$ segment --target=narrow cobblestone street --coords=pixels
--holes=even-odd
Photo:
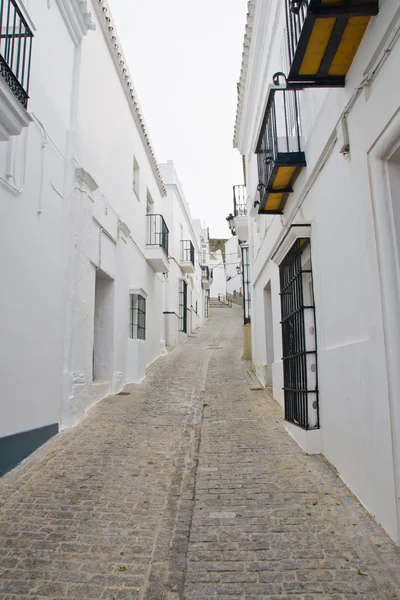
[[[226,599],[335,600],[351,598],[387,600],[400,597],[400,551],[360,505],[321,456],[305,456],[284,430],[281,408],[263,391],[251,391],[241,361],[241,308],[214,309],[206,326],[167,356],[154,363],[142,385],[126,387],[122,394],[111,396],[92,409],[82,424],[57,436],[0,481],[0,599],[7,600],[26,598],[68,600],[94,599],[117,600],[189,600]]]

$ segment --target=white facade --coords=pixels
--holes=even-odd
[[[2,400],[0,406],[0,443],[13,445],[14,463],[23,458],[15,435],[20,434],[25,440],[27,454],[60,428],[74,426],[99,399],[121,390],[125,384],[141,382],[148,366],[164,352],[167,341],[166,315],[176,270],[167,278],[180,241],[172,218],[169,256],[164,234],[150,232],[148,213],[166,216],[172,203],[163,183],[107,2],[103,0],[59,0],[47,3],[27,0],[21,6],[34,35],[32,53],[28,111],[23,108],[0,76],[0,176],[1,246],[2,250],[0,318]],[[201,290],[198,266],[190,286],[190,307],[198,305]],[[145,300],[145,328],[139,335],[137,299]],[[186,235],[199,245],[190,225],[188,212],[183,220]],[[190,330],[203,323],[203,312],[190,316]]]
[[[196,223],[192,220],[189,207],[186,201],[181,183],[175,170],[173,160],[160,165],[160,169],[167,191],[167,196],[164,202],[164,215],[169,227],[170,239],[169,250],[170,265],[164,303],[164,307],[166,334],[165,338],[168,346],[174,346],[204,323],[205,314],[205,291],[202,287],[201,252],[201,232],[196,229]],[[185,307],[182,302],[182,282],[184,282],[187,296]],[[181,288],[181,298],[179,293]]]
[[[227,240],[225,244],[225,258],[226,280],[226,293],[233,295],[235,291],[237,294],[241,294],[243,281],[241,271],[242,265],[241,254],[238,237],[237,236],[233,236]]]
[[[284,406],[280,285],[279,268],[297,238],[311,239],[311,255],[302,259],[304,264],[312,265],[318,374],[320,428],[309,431],[287,422],[288,431],[307,452],[322,452],[335,467],[345,482],[396,542],[400,544],[400,372],[398,366],[400,362],[400,272],[398,263],[400,231],[398,200],[400,193],[400,83],[398,75],[400,60],[400,8],[397,0],[381,0],[378,15],[372,17],[349,71],[343,88],[305,89],[299,93],[303,148],[307,164],[295,182],[282,215],[258,214],[257,204],[260,200],[256,149],[274,73],[288,70],[285,49],[285,3],[280,0],[250,0],[249,5],[234,143],[246,160],[251,262],[252,298],[252,348],[254,369],[265,385],[272,385],[275,398]]]
[[[210,290],[210,298],[217,298],[221,295],[225,297],[226,296],[227,288],[226,273],[224,261],[222,251],[218,249],[214,252],[210,250],[209,265],[213,272],[213,279]]]

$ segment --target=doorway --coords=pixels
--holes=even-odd
[[[95,282],[94,318],[93,355],[93,362],[92,377],[93,381],[100,382],[110,381],[113,373],[113,352],[114,308],[114,280],[101,270],[97,268]]]
[[[179,285],[179,313],[180,331],[187,334],[187,284],[184,280],[180,280]]]

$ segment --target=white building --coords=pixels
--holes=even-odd
[[[217,249],[213,250],[211,248],[209,258],[209,265],[212,270],[213,274],[213,279],[210,290],[210,298],[217,298],[220,296],[226,297],[227,286],[225,265],[224,262],[224,258],[221,249]]]
[[[2,11],[0,29],[9,33],[0,39],[0,53],[3,60],[0,79],[0,154],[1,266],[0,337],[2,395],[0,402],[0,471],[7,470],[60,429],[75,425],[92,405],[110,393],[121,391],[125,384],[142,381],[147,367],[164,352],[167,341],[166,315],[171,289],[168,276],[171,267],[170,248],[175,252],[180,243],[179,231],[168,231],[166,216],[169,202],[111,14],[106,0],[58,0],[54,2],[10,0],[8,22]],[[199,300],[199,271],[196,266],[189,307]],[[185,236],[195,244],[188,213],[184,220]],[[203,319],[201,311],[199,318],[190,316],[190,328],[195,328]]]
[[[226,281],[226,291],[228,295],[242,294],[241,254],[238,237],[235,235],[228,239],[225,244],[225,259]]]
[[[166,163],[159,166],[167,191],[167,197],[164,203],[164,216],[168,223],[170,238],[169,250],[170,266],[164,306],[166,333],[165,338],[168,346],[174,346],[204,323],[205,315],[205,301],[206,291],[202,288],[201,232],[195,229],[195,223],[191,217],[189,207],[185,199],[182,187],[172,161]]]
[[[234,144],[245,158],[248,199],[252,294],[252,348],[254,369],[265,385],[272,385],[275,398],[284,406],[287,430],[307,452],[324,454],[358,498],[399,544],[400,540],[400,319],[399,220],[400,170],[400,81],[398,76],[400,60],[400,8],[397,0],[340,3],[294,2],[287,0],[250,0],[238,94],[238,106]]]

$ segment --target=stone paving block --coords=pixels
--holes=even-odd
[[[241,309],[236,307],[211,312],[210,321],[195,336],[152,365],[142,385],[127,386],[128,396],[110,396],[91,410],[85,420],[73,429],[60,433],[0,481],[0,600],[114,600],[202,600],[239,598],[243,600],[390,600],[400,596],[400,552],[361,506],[322,456],[305,456],[283,428],[281,409],[264,390],[250,390],[241,361]]]

